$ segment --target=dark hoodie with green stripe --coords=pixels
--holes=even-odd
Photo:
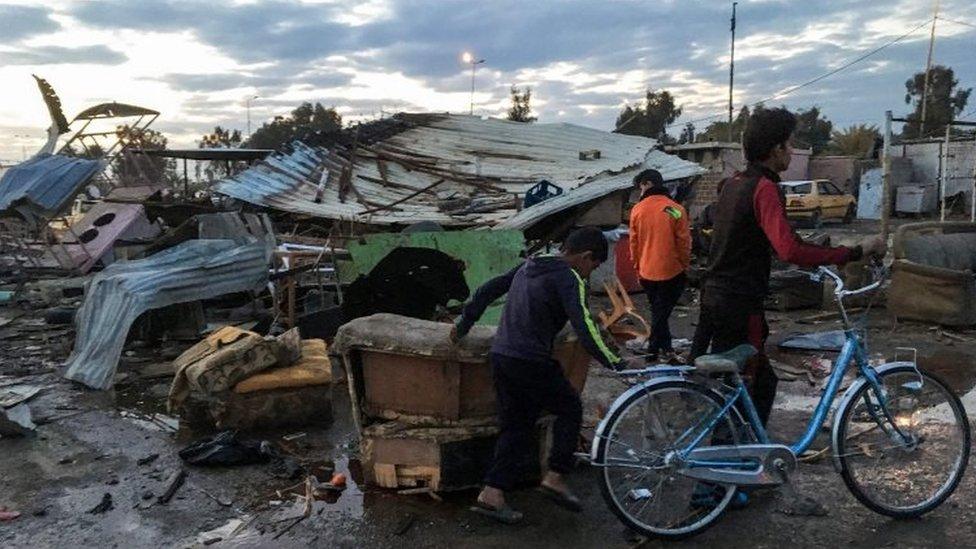
[[[479,287],[466,305],[457,323],[458,336],[465,335],[490,304],[507,293],[507,297],[500,322],[490,352],[513,358],[543,362],[551,360],[555,336],[569,320],[583,345],[590,354],[605,366],[611,368],[617,368],[621,360],[605,344],[587,306],[585,281],[563,259],[556,257],[531,258],[521,265]]]

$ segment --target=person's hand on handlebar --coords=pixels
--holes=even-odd
[[[886,240],[880,235],[874,235],[863,239],[859,243],[862,253],[862,257],[866,258],[873,257],[882,257],[886,254],[887,248]]]

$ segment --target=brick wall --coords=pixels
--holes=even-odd
[[[693,221],[707,205],[714,202],[717,198],[717,193],[718,183],[725,178],[725,174],[721,172],[710,172],[701,176],[696,182],[694,186],[694,195],[689,202],[685,205],[691,220]]]

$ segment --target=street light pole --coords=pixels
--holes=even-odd
[[[247,137],[249,141],[251,134],[251,120],[250,113],[251,101],[260,97],[258,95],[254,95],[246,98],[246,111]]]
[[[475,76],[476,66],[479,64],[485,63],[485,59],[480,59],[476,60],[472,54],[466,51],[462,56],[463,62],[471,64],[471,81],[470,104],[469,114],[473,115],[475,80]]]
[[[732,142],[733,138],[733,93],[734,71],[734,55],[735,41],[736,19],[736,10],[737,2],[733,2],[732,7],[732,13],[730,29],[731,33],[730,73],[729,76],[729,93],[728,116],[728,142]]]

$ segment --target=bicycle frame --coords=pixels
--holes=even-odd
[[[863,346],[852,329],[845,330],[846,340],[835,363],[822,396],[802,435],[790,448],[794,454],[798,455],[809,449],[825,421],[833,403],[839,392],[840,386],[853,361],[860,373],[877,389],[881,388],[873,368],[868,365]],[[686,455],[692,450],[710,433],[737,402],[741,402],[741,409],[745,414],[745,418],[760,444],[771,444],[770,439],[759,418],[754,402],[740,381],[731,397],[726,400],[725,405],[708,420],[707,426],[682,453]]]
[[[843,301],[844,297],[872,290],[880,286],[881,280],[858,290],[845,292],[842,280],[834,273],[821,267],[818,275],[832,277],[838,285],[835,293],[844,326],[845,342],[835,362],[824,391],[801,437],[788,448],[796,457],[809,449],[825,421],[838,394],[844,377],[853,363],[863,378],[871,385],[879,402],[883,418],[875,415],[875,420],[887,431],[882,422],[886,421],[904,442],[909,440],[893,420],[888,408],[886,394],[882,387],[876,372],[867,361],[865,346],[852,326]],[[737,403],[741,402],[740,408],[744,413],[746,421],[760,444],[772,444],[763,426],[753,401],[741,380],[737,377],[738,381],[733,393],[719,410],[707,420],[706,426],[687,447],[677,453],[686,460],[689,467],[729,467],[742,466],[741,462],[726,462],[687,460],[689,455],[716,427]],[[702,424],[698,423],[680,436],[677,441],[682,440]]]

